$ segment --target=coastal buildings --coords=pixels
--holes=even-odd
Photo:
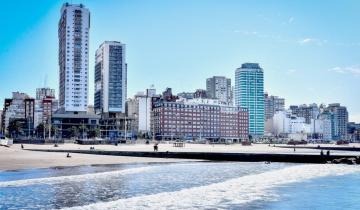
[[[360,140],[360,123],[350,122],[349,122],[347,126],[349,139],[352,142],[359,142]]]
[[[317,119],[318,116],[320,112],[320,108],[317,106],[318,105],[314,103],[309,105],[304,104],[299,106],[294,105],[290,106],[290,109],[294,115],[301,117],[304,117],[306,121],[306,123],[310,124],[311,123],[311,119]]]
[[[37,88],[36,91],[36,100],[41,100],[45,98],[55,98],[55,89],[47,88]]]
[[[325,109],[325,111],[327,111],[331,113],[332,128],[332,139],[335,140],[343,140],[347,139],[347,132],[348,116],[348,112],[346,107],[342,106],[338,103],[332,103],[334,104],[329,104]]]
[[[182,93],[178,93],[177,95],[179,98],[192,99],[194,98],[194,93],[190,92],[180,92]]]
[[[94,107],[96,113],[125,113],[125,103],[127,95],[127,67],[125,57],[125,44],[119,42],[113,41],[106,41],[100,45],[96,52],[95,61],[95,82]]]
[[[197,89],[194,93],[194,98],[208,98],[206,90],[202,89]]]
[[[264,76],[263,69],[256,63],[244,63],[240,68],[236,69],[235,74],[235,105],[241,107],[246,108],[249,113],[249,133],[255,138],[263,136],[264,132]]]
[[[61,9],[61,17],[58,26],[59,52],[59,99],[60,107],[66,112],[86,112],[88,103],[88,94],[89,48],[90,11],[81,4],[74,4],[64,3]]]
[[[152,102],[152,98],[156,96],[156,89],[152,87],[150,89],[146,89],[146,91],[144,92],[140,92],[135,95],[133,99],[129,99],[127,102],[127,112],[126,112],[128,117],[134,119],[133,125],[132,129],[136,132],[144,134],[148,134],[151,130],[151,121]]]
[[[220,100],[204,99],[195,99],[189,100],[183,99],[174,102],[172,101],[159,100],[154,104],[152,120],[154,132],[157,139],[192,139],[194,140],[205,139],[217,141],[221,141],[221,139],[228,139],[239,142],[239,141],[248,139],[248,114],[247,110],[243,108],[225,105]]]
[[[206,94],[208,98],[217,99],[222,102],[228,104],[232,104],[232,96],[231,81],[232,80],[222,76],[215,76],[206,80]]]
[[[269,93],[265,93],[264,96],[264,102],[265,116],[265,120],[271,119],[277,111],[284,111],[285,109],[285,99],[277,96],[272,96],[267,94]]]
[[[8,129],[10,124],[11,123],[15,121],[19,121],[23,129],[27,129],[29,131],[34,128],[34,99],[32,98],[28,95],[24,93],[17,92],[13,92],[12,94],[12,98],[6,99],[5,98],[5,102],[3,110],[2,128],[5,132],[6,133],[10,131]]]

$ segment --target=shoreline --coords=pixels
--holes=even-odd
[[[238,144],[230,145],[189,144],[184,147],[175,147],[171,144],[159,144],[159,152],[153,152],[153,144],[119,144],[118,146],[112,145],[82,145],[70,143],[65,144],[59,144],[57,148],[52,144],[24,144],[24,149],[22,149],[20,144],[15,144],[9,147],[0,147],[0,171],[44,168],[57,167],[94,165],[144,163],[152,163],[202,161],[206,160],[221,161],[239,161],[252,162],[257,161],[307,163],[323,163],[338,158],[360,156],[360,152],[350,151],[331,150],[331,156],[320,156],[320,149],[296,147],[296,151],[291,147],[278,147],[283,145],[270,146],[263,144],[254,144],[250,146],[243,146]],[[66,158],[67,152],[70,152],[71,158]]]
[[[196,161],[200,160],[171,159],[157,158],[139,157],[117,156],[100,155],[84,154],[77,154],[71,153],[71,158],[66,157],[67,153],[65,152],[49,153],[25,150],[22,150],[20,145],[13,145],[10,147],[0,147],[0,172],[23,170],[40,169],[48,168],[65,167],[87,166],[94,165],[107,165],[130,164],[153,163],[168,163]]]

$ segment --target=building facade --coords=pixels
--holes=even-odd
[[[320,108],[316,105],[318,104],[313,103],[308,105],[304,104],[299,106],[294,105],[290,106],[290,109],[294,115],[301,117],[304,117],[306,121],[306,123],[310,124],[312,119],[317,119],[319,114],[320,114]]]
[[[206,90],[202,89],[197,89],[194,93],[194,98],[208,98],[207,95]]]
[[[256,63],[244,63],[240,68],[236,69],[235,74],[235,105],[241,107],[246,108],[249,113],[249,134],[256,138],[263,136],[264,132],[264,118],[265,120],[264,111],[264,76],[263,69]]]
[[[55,89],[47,88],[37,88],[36,91],[36,98],[34,99],[38,100],[41,100],[45,98],[55,98]]]
[[[342,106],[338,103],[332,103],[334,104],[329,104],[325,109],[325,111],[327,111],[331,113],[332,129],[332,136],[333,140],[345,140],[348,138],[347,135],[348,115],[347,107],[343,106]]]
[[[152,115],[152,122],[153,130],[157,139],[191,139],[195,140],[202,139],[214,140],[229,139],[237,141],[246,140],[248,139],[248,114],[247,110],[243,108],[223,105],[221,102],[208,99],[199,99],[197,100],[180,100],[176,102],[160,101],[154,104]]]
[[[285,109],[285,99],[277,96],[271,96],[266,93],[265,92],[264,96],[265,118],[265,120],[271,119],[277,111],[284,111]]]
[[[100,45],[96,52],[95,65],[95,84],[94,107],[96,113],[125,113],[125,105],[127,94],[127,65],[125,59],[125,45],[119,42],[113,41],[106,41]]]
[[[134,119],[132,126],[134,127],[130,128],[137,132],[145,134],[150,132],[151,130],[151,119],[152,103],[152,98],[156,96],[156,90],[153,88],[149,88],[151,89],[146,89],[146,91],[137,93],[134,98],[127,101],[127,108],[126,115],[130,118]]]
[[[224,103],[228,104],[232,104],[232,96],[231,79],[221,76],[215,76],[206,80],[206,93],[208,98],[217,99]]]
[[[66,112],[86,112],[88,103],[88,91],[89,53],[89,40],[90,18],[90,11],[81,4],[74,4],[64,3],[61,9],[61,17],[58,26],[59,50],[59,99],[60,107]]]

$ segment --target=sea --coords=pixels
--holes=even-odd
[[[98,165],[10,171],[0,171],[0,209],[128,209],[246,209],[272,209],[277,210],[300,209],[360,209],[360,167],[353,165],[313,164],[270,163],[259,162],[179,162],[171,163],[122,164],[118,165]]]

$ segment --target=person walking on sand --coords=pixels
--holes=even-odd
[[[158,143],[155,143],[154,148],[154,152],[157,152],[158,150]]]

